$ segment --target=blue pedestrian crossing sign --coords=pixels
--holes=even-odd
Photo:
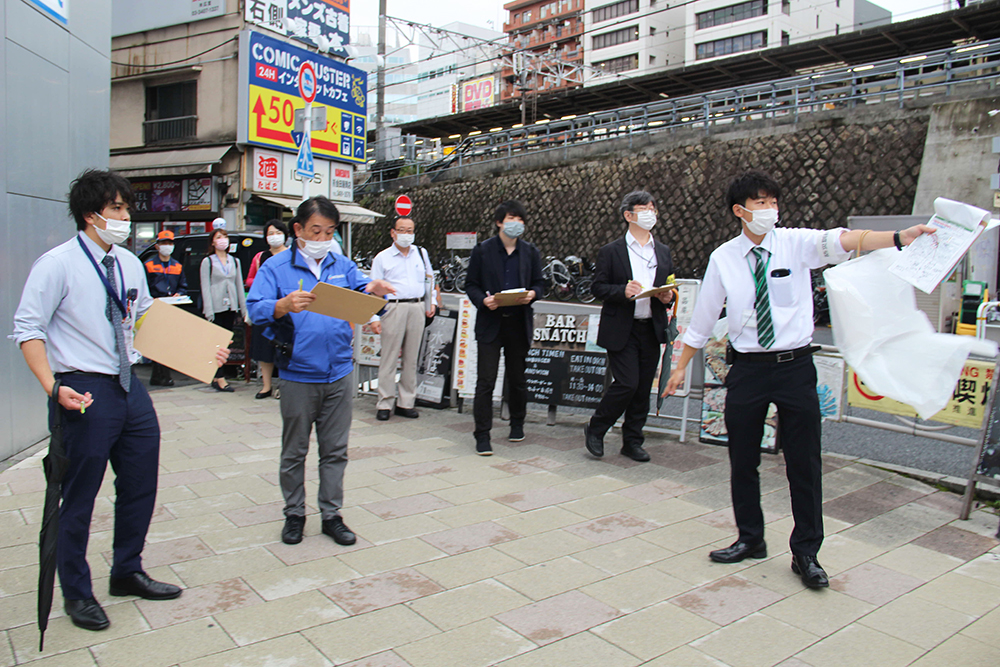
[[[311,147],[311,138],[310,133],[306,131],[301,142],[297,158],[296,168],[296,172],[300,178],[307,179],[312,179],[315,175],[315,168],[313,155]]]

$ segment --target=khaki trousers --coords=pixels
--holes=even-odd
[[[382,327],[377,410],[391,410],[397,392],[396,363],[402,350],[402,354],[397,406],[401,408],[414,408],[416,391],[416,370],[420,345],[425,323],[424,301],[404,303],[391,303],[387,305],[385,314],[380,317]]]

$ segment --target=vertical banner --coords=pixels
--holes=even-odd
[[[456,396],[462,398],[472,398],[475,393],[477,378],[477,346],[474,333],[477,310],[467,297],[461,297],[460,302],[458,321],[457,351],[455,355],[456,365],[453,384],[456,391]],[[501,353],[497,379],[493,392],[494,401],[501,400],[505,366],[505,356]]]
[[[440,310],[438,314],[424,330],[417,363],[417,382],[416,397],[419,404],[434,407],[449,407],[450,401],[445,399],[449,396],[449,382],[451,378],[457,325],[459,320],[459,312],[452,310]]]
[[[683,279],[677,281],[678,285],[676,320],[678,335],[673,344],[671,356],[671,368],[675,367],[683,350],[683,336],[689,326],[700,289],[701,280]],[[684,383],[677,390],[674,395],[680,397],[687,396],[691,388],[691,368],[689,364]],[[654,381],[654,391],[658,384],[658,376]]]

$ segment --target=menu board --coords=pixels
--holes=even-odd
[[[475,324],[477,313],[476,308],[468,298],[463,296],[460,300],[460,304],[458,312],[458,329],[457,338],[458,348],[454,355],[456,366],[453,383],[458,398],[472,398],[475,392],[477,377],[477,344],[475,338]],[[501,354],[497,378],[493,391],[493,401],[499,401],[502,393],[505,369],[505,361],[503,353]]]
[[[532,347],[527,354],[526,379],[529,402],[575,407],[595,407],[600,401],[609,382],[606,352],[595,344],[600,315],[539,313],[534,316],[534,329]]]
[[[452,310],[440,310],[438,314],[424,330],[418,357],[416,398],[420,404],[435,407],[448,407],[449,401],[445,401],[449,391],[448,382],[451,375],[457,325],[460,313]]]

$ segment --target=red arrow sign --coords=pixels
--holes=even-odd
[[[296,143],[291,136],[290,132],[286,132],[265,128],[263,122],[263,117],[266,113],[263,101],[263,97],[259,97],[251,112],[257,116],[257,136],[259,137],[287,143],[294,147]],[[314,137],[312,140],[312,148],[324,150],[334,153],[339,153],[340,147],[336,141],[332,142],[322,140]],[[338,127],[331,123],[327,123],[327,130],[334,134],[338,134]]]

